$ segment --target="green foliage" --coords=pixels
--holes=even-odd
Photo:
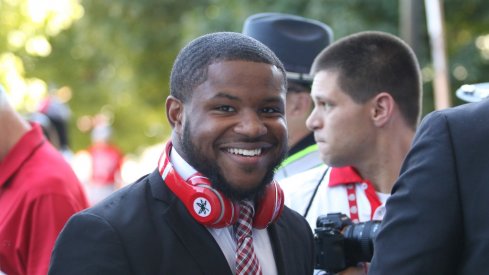
[[[462,85],[469,83],[489,82],[489,55],[484,55],[482,51],[476,45],[477,39],[482,36],[488,35],[489,17],[489,2],[485,1],[475,0],[460,1],[458,0],[447,0],[445,4],[445,16],[450,19],[446,21],[446,36],[447,50],[449,58],[449,69],[451,73],[451,85],[453,93]],[[454,72],[461,67],[467,71],[467,77],[460,79],[456,78]],[[458,105],[464,103],[459,99],[454,97],[453,105]]]
[[[109,106],[114,118],[114,141],[126,152],[132,152],[143,146],[156,143],[164,139],[169,132],[164,115],[164,101],[168,92],[168,81],[173,60],[183,44],[181,36],[181,15],[192,6],[196,8],[206,3],[202,1],[134,1],[97,1],[87,0],[82,3],[85,9],[85,16],[70,29],[51,41],[56,50],[50,57],[38,60],[39,68],[36,72],[51,82],[72,87],[74,91],[70,105],[75,115],[72,126],[81,115],[94,115],[101,111],[104,106]],[[80,149],[89,145],[89,135],[79,132],[75,127],[71,127],[74,149]]]
[[[75,124],[80,117],[104,111],[112,113],[115,142],[127,153],[136,152],[143,147],[163,141],[169,136],[170,128],[165,117],[164,102],[169,90],[169,77],[173,61],[181,47],[197,36],[213,31],[241,31],[243,22],[249,15],[260,12],[279,12],[296,14],[326,22],[334,31],[335,40],[362,30],[379,30],[399,35],[399,20],[400,14],[399,1],[385,0],[366,1],[358,0],[288,0],[275,1],[267,0],[234,1],[230,0],[141,0],[137,1],[121,0],[107,1],[83,0],[84,16],[65,31],[51,38],[52,52],[48,57],[36,57],[18,51],[25,65],[26,77],[35,77],[57,86],[70,86],[74,95],[69,103],[74,115],[70,126],[72,146],[75,151],[86,147],[89,143],[89,135],[79,131]],[[461,84],[488,81],[485,77],[489,73],[488,60],[481,55],[481,51],[476,45],[476,38],[486,34],[489,18],[489,2],[478,0],[446,0],[444,4],[445,10],[447,47],[450,63],[451,82],[453,93]],[[431,67],[429,39],[423,14],[419,37],[422,42],[416,50],[422,68],[426,69]],[[431,80],[428,76],[424,85],[425,90],[423,115],[433,110],[433,97]],[[11,21],[1,19],[0,38],[6,38],[7,29],[13,28]],[[452,72],[465,69],[467,74],[465,78],[455,78]],[[10,1],[0,0],[0,14],[7,8]],[[7,50],[5,43],[0,42],[0,52]],[[19,17],[10,20],[22,21],[27,19]],[[415,0],[422,6],[424,1]],[[453,104],[462,104],[457,99]]]

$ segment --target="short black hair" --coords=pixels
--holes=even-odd
[[[194,88],[207,80],[207,70],[209,65],[222,61],[227,61],[240,60],[270,64],[275,66],[282,71],[285,88],[287,81],[284,66],[274,53],[266,46],[255,39],[239,33],[231,32],[216,32],[198,37],[185,46],[178,55],[174,63],[171,74],[170,83],[170,94],[184,103],[189,99]]]
[[[367,31],[351,35],[337,41],[326,48],[316,57],[311,70],[312,76],[323,70],[332,70],[338,72],[338,81],[341,88],[357,103],[363,103],[381,92],[386,92],[390,94],[398,105],[405,120],[414,130],[417,126],[420,115],[422,89],[420,68],[415,54],[407,44],[397,37],[388,33],[373,31]]]

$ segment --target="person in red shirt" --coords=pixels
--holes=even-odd
[[[35,123],[30,124],[17,113],[8,102],[6,93],[0,88],[0,237],[0,273],[13,274],[46,275],[48,270],[52,249],[59,233],[70,216],[89,206],[82,186],[71,168],[60,153],[47,141],[43,134],[41,127]]]
[[[124,159],[124,155],[115,145],[110,143],[110,138],[112,133],[110,125],[106,122],[101,122],[92,129],[92,145],[87,150],[90,157],[90,161],[91,171],[87,186],[88,197],[91,205],[96,204],[116,190],[122,186],[121,174],[121,167]]]

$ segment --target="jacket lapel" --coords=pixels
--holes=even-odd
[[[287,238],[284,234],[283,225],[280,218],[276,223],[272,224],[268,227],[268,231],[272,246],[273,251],[278,274],[287,274],[287,270],[286,263],[284,260],[284,254],[285,248],[280,240],[283,240]]]
[[[154,199],[164,201],[168,206],[161,210],[161,215],[169,227],[171,227],[175,235],[187,250],[190,255],[189,259],[193,259],[199,266],[203,274],[207,274],[211,275],[218,274],[232,274],[228,263],[219,246],[207,229],[192,218],[183,204],[168,188],[157,171],[156,171],[149,177]]]

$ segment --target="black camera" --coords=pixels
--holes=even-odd
[[[370,221],[362,223],[353,223],[345,214],[339,213],[332,213],[325,215],[318,216],[315,232],[315,247],[316,263],[315,268],[317,269],[335,273],[343,270],[348,267],[355,266],[362,262],[370,262],[374,251],[373,240],[377,235],[380,225],[380,221]]]

